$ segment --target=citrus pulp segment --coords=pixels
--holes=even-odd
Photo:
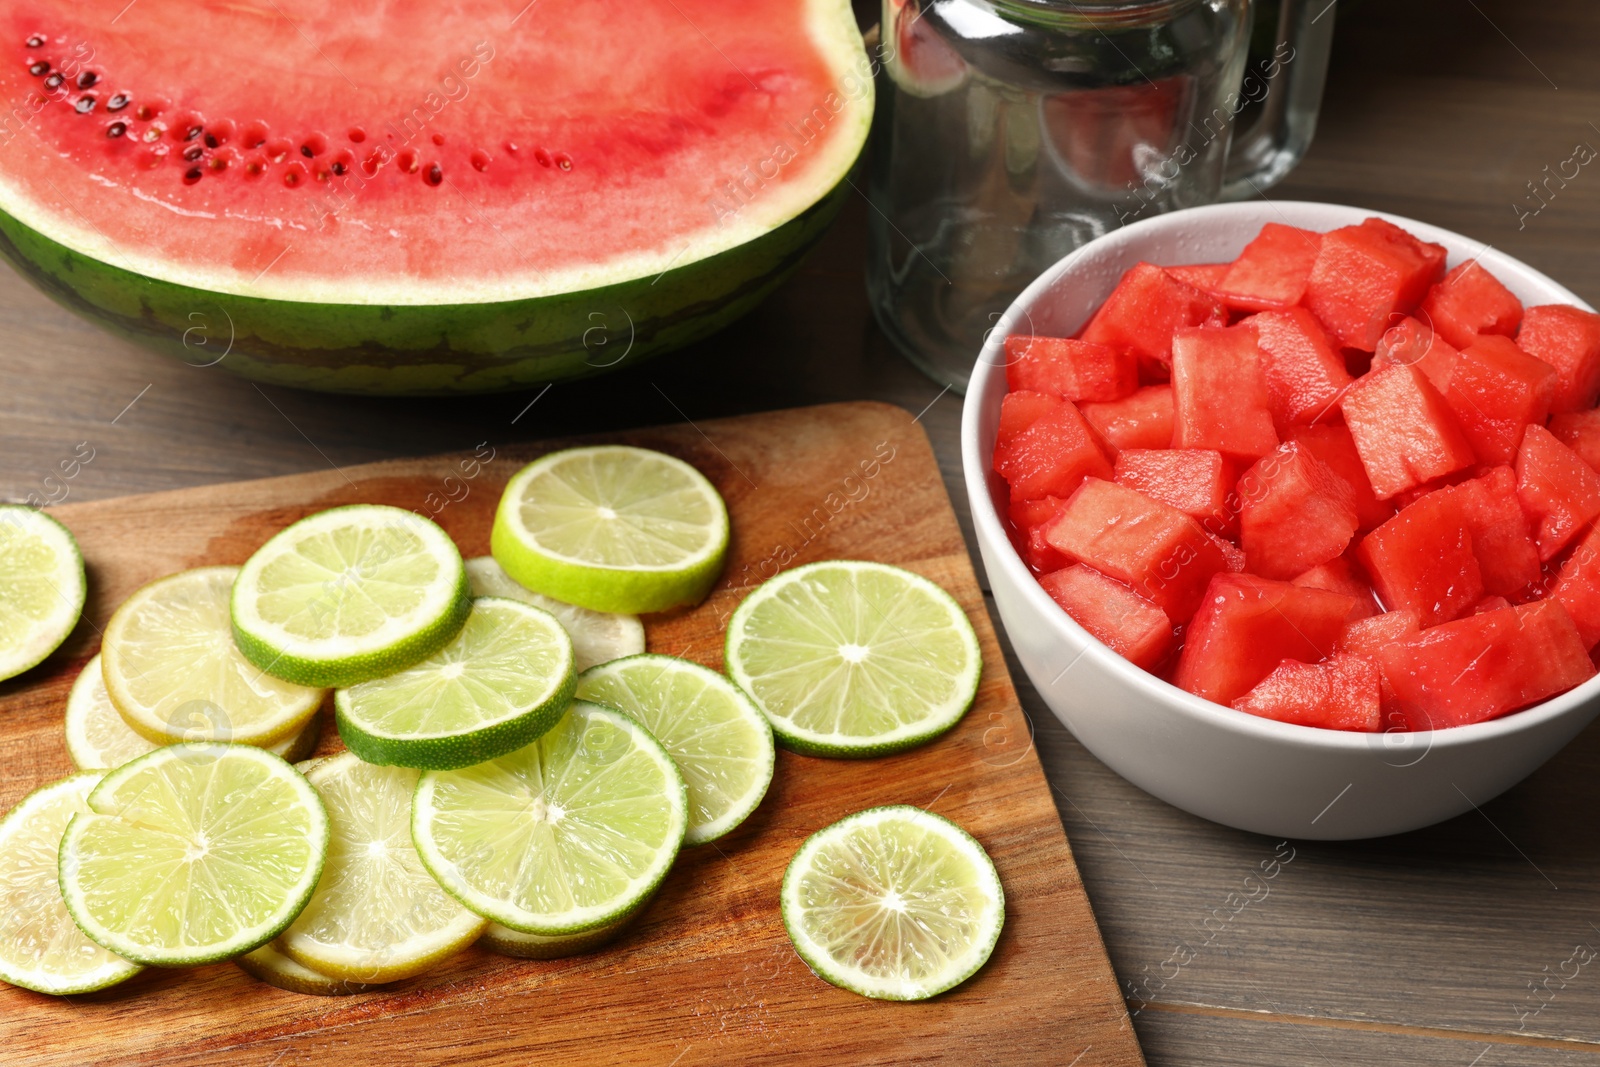
[[[572,640],[575,657],[575,669],[581,672],[599,663],[644,652],[646,647],[644,628],[636,616],[596,611],[563,602],[525,588],[510,577],[490,555],[465,560],[472,596],[496,596],[519,600],[549,612],[561,623]]]
[[[786,870],[781,892],[782,919],[798,952],[812,970],[831,983],[869,997],[896,1000],[922,1000],[954,987],[974,974],[990,957],[1004,922],[1004,893],[992,862],[977,840],[947,819],[910,806],[888,806],[861,811],[819,831],[805,841]]]
[[[475,767],[423,773],[413,804],[413,836],[424,863],[444,888],[474,912],[517,931],[547,936],[573,934],[613,925],[640,908],[670,869],[682,842],[688,815],[683,781],[669,755],[643,727],[620,711],[577,700],[558,724],[532,745]]]
[[[140,971],[140,966],[118,956],[89,940],[76,926],[62,898],[58,874],[58,855],[62,834],[73,815],[88,810],[85,801],[102,776],[98,773],[80,773],[33,791],[0,821],[0,980],[42,993],[69,994],[88,992],[113,985]]]
[[[131,730],[157,744],[209,740],[268,745],[298,733],[321,705],[325,691],[288,682],[264,672],[242,655],[231,637],[228,600],[239,568],[210,567],[180,572],[139,588],[112,616],[102,638],[101,668],[109,698]]]
[[[371,763],[431,769],[467,767],[525,746],[554,725],[569,704],[575,683],[572,643],[555,617],[524,602],[495,597],[475,598],[467,622],[451,642],[426,659],[402,671],[335,692],[336,722],[347,747]]]
[[[64,525],[40,510],[21,505],[0,505],[0,680],[12,677],[40,663],[67,638],[80,616],[87,596],[84,566],[76,541]]]
[[[638,720],[667,749],[685,780],[689,805],[689,821],[684,843],[689,847],[716,839],[741,823],[760,803],[770,785],[776,760],[771,727],[749,697],[722,675],[694,663],[673,657],[646,654],[625,658],[589,669],[578,679],[578,698],[618,708]]]
[[[72,817],[60,848],[60,883],[67,907],[80,929],[99,945],[136,962],[170,966],[212,962],[248,952],[278,935],[306,905],[322,869],[330,830],[320,797],[303,776],[278,757],[252,746],[211,742],[175,744],[161,748],[108,773],[87,799],[89,811]]]
[[[761,585],[739,605],[728,625],[725,654],[727,673],[767,715],[780,742],[801,753],[829,756],[875,756],[900,751],[928,741],[955,725],[974,700],[981,671],[981,656],[976,634],[958,603],[938,585],[906,570],[870,561],[827,561],[794,568]]]
[[[438,525],[410,511],[383,505],[362,504],[334,508],[304,518],[274,535],[242,566],[232,601],[233,630],[241,650],[257,666],[277,676],[306,685],[347,686],[398,671],[429,656],[451,640],[464,622],[470,605],[464,566],[456,546]]]
[[[494,557],[511,577],[525,587],[592,610],[635,614],[658,611],[703,600],[721,572],[730,533],[726,507],[713,485],[689,463],[658,452],[626,446],[604,445],[569,449],[543,456],[513,475],[501,498],[490,537]]]

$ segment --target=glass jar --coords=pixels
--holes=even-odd
[[[963,392],[977,351],[1012,299],[1049,265],[1102,233],[1155,213],[1259,193],[1286,175],[1309,145],[1320,100],[1333,21],[1330,0],[1283,0],[1260,11],[1252,49],[1252,0],[884,0],[879,47],[886,79],[879,96],[870,178],[868,289],[877,322],[910,359],[937,380]]]

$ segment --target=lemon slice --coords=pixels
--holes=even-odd
[[[273,535],[241,568],[232,601],[233,630],[241,651],[259,668],[302,685],[347,686],[404,669],[445,646],[461,628],[470,607],[465,570],[458,550],[447,534],[430,520],[400,508],[378,505],[351,505],[316,513]]]
[[[346,746],[368,762],[428,769],[448,769],[473,765],[525,746],[554,725],[569,704],[575,683],[571,640],[553,616],[528,604],[503,598],[485,597],[474,600],[468,621],[452,642],[428,658],[403,671],[335,692],[336,723]]]
[[[317,890],[304,910],[278,938],[278,946],[295,961],[333,979],[382,984],[413,976],[471,944],[484,931],[485,921],[444,892],[422,864],[410,837],[411,802],[419,773],[411,769],[371,766],[347,751],[311,767],[306,778],[319,793],[329,814],[330,836],[328,856]]]
[[[987,961],[998,939],[1005,917],[1004,894],[992,862],[977,841],[951,821],[911,806],[886,806],[857,813],[819,831],[804,842],[786,870],[781,892],[782,919],[799,954],[817,975],[834,984],[868,997],[895,1000],[919,1000],[936,995],[968,979]]]
[[[725,655],[727,673],[766,712],[780,743],[810,755],[861,757],[887,754],[925,743],[956,725],[974,700],[982,667],[978,640],[962,609],[948,593],[926,578],[886,564],[854,561],[828,561],[794,568],[761,585],[741,603],[728,624]]]
[[[103,777],[98,773],[81,773],[36,790],[22,800],[0,823],[0,980],[42,993],[71,995],[113,986],[141,970],[140,966],[109,952],[88,939],[74,923],[62,899],[58,873],[58,854],[63,831],[76,813],[87,811],[86,798]]]
[[[617,710],[576,700],[559,723],[531,746],[471,768],[423,773],[413,804],[413,837],[423,861],[445,890],[475,912],[511,929],[549,937],[580,933],[610,926],[639,910],[668,872],[680,848],[687,820],[687,803],[682,778],[666,751],[641,725]]]
[[[320,973],[297,962],[282,952],[278,941],[273,941],[235,958],[232,962],[242,970],[261,981],[287,991],[310,995],[333,996],[350,995],[368,991],[375,986],[337,979]]]
[[[636,616],[595,611],[566,603],[525,588],[509,577],[491,555],[466,560],[465,564],[472,593],[475,597],[494,596],[519,600],[547,611],[559,621],[572,640],[577,670],[581,672],[597,664],[645,652],[646,646],[645,629]]]
[[[110,770],[160,747],[136,733],[129,727],[111,702],[105,687],[100,657],[97,653],[85,666],[76,679],[68,696],[65,718],[65,738],[69,756],[79,770]],[[310,755],[320,738],[321,718],[314,714],[297,734],[265,748],[292,763]]]
[[[101,668],[109,698],[132,730],[158,745],[181,741],[215,740],[270,745],[300,732],[321,704],[326,692],[283,681],[266,673],[245,659],[234,644],[229,625],[229,595],[239,569],[231,567],[209,567],[183,572],[155,581],[138,590],[113,614],[102,639]]]
[[[579,678],[578,697],[620,709],[638,720],[667,750],[685,779],[689,804],[689,823],[684,842],[689,847],[714,840],[743,822],[760,803],[771,782],[775,763],[775,749],[771,728],[749,697],[718,673],[692,662],[661,655],[637,655],[591,668]]]
[[[83,560],[74,538],[63,524],[41,511],[21,505],[0,505],[0,680],[12,677],[39,664],[62,643],[77,623],[85,603],[86,584]]]
[[[719,493],[697,469],[679,459],[649,450],[615,444],[570,449],[546,455],[520,470],[507,484],[495,517],[490,541],[495,560],[521,585],[565,602],[603,612],[644,613],[702,601],[720,574],[729,540],[729,518]]]
[[[87,799],[89,811],[72,817],[59,849],[61,891],[74,921],[94,942],[128,959],[152,965],[189,965],[230,958],[258,947],[278,935],[304,907],[319,879],[330,832],[322,801],[306,779],[280,758],[252,746],[211,742],[170,744],[108,773]]]

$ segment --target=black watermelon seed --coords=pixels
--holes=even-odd
[[[184,138],[186,141],[193,140],[201,135],[203,131],[203,127],[199,125],[195,125],[188,128]]]
[[[59,73],[52,73],[45,79],[44,84],[47,89],[53,90],[59,87],[63,82],[63,76]]]
[[[107,128],[106,133],[109,138],[117,138],[121,137],[125,134],[127,127],[125,122],[117,121],[110,124]]]
[[[204,143],[206,147],[214,149],[219,147],[219,141],[213,134],[206,134],[204,138]]]
[[[27,47],[32,48],[42,47],[45,42],[45,37],[36,34],[29,37],[25,42]]]
[[[331,164],[331,171],[336,175],[341,175],[345,174],[347,169],[345,164],[341,161],[336,161]]]
[[[301,146],[301,154],[307,158],[314,158],[315,153],[309,144],[305,144]]]
[[[186,161],[195,162],[202,158],[204,150],[201,145],[192,145],[183,151],[182,156]]]
[[[76,81],[77,86],[81,89],[86,89],[92,87],[99,80],[98,75],[91,71],[86,70],[79,75]]]
[[[107,102],[107,110],[113,112],[123,109],[130,103],[130,99],[126,93],[116,93]]]
[[[78,99],[75,105],[75,109],[78,114],[88,114],[94,109],[96,101],[95,97],[91,95],[84,95]]]
[[[29,66],[29,73],[35,76],[41,76],[49,72],[51,68],[49,63],[41,60],[34,63]]]
[[[435,186],[441,184],[443,176],[441,166],[436,163],[431,165],[427,173],[426,178],[428,184]]]
[[[199,167],[189,169],[184,175],[184,183],[192,185],[199,181],[203,176],[203,172]]]

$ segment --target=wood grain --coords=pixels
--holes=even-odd
[[[1067,1062],[1091,1047],[1082,1063],[1138,1065],[1142,1060],[925,436],[903,409],[860,402],[634,432],[612,438],[677,454],[706,472],[726,498],[734,522],[730,562],[711,598],[694,610],[647,618],[649,648],[720,667],[724,620],[752,586],[784,567],[817,559],[861,558],[905,565],[950,589],[978,625],[986,665],[977,701],[958,729],[928,747],[873,762],[812,759],[781,752],[773,786],[760,810],[732,835],[683,855],[642,922],[613,947],[591,956],[551,962],[512,961],[473,948],[429,976],[357,998],[302,997],[257,983],[229,965],[145,973],[113,991],[67,1001],[0,988],[0,1043],[35,1064],[210,1063],[222,1052],[272,1054],[289,1039],[296,1057],[342,1056],[364,1063],[399,1054],[408,1062],[525,1063],[531,1053],[558,1062],[653,1064],[808,1062],[826,1063],[971,1062],[988,1055],[1008,1064]],[[66,506],[57,510],[85,551],[93,590],[84,622],[48,664],[0,691],[0,804],[70,770],[60,733],[65,693],[114,607],[139,585],[180,568],[241,562],[275,530],[313,511],[352,502],[382,503],[432,512],[468,556],[487,552],[490,521],[503,484],[521,464],[560,442],[500,449],[475,478],[463,479],[459,454]],[[787,941],[776,906],[782,870],[804,836],[851,812],[883,803],[913,803],[957,820],[986,845],[999,869],[1008,900],[1007,925],[991,963],[965,987],[921,1005],[880,1004],[833,988],[809,973]],[[330,728],[320,751],[341,747]]]

